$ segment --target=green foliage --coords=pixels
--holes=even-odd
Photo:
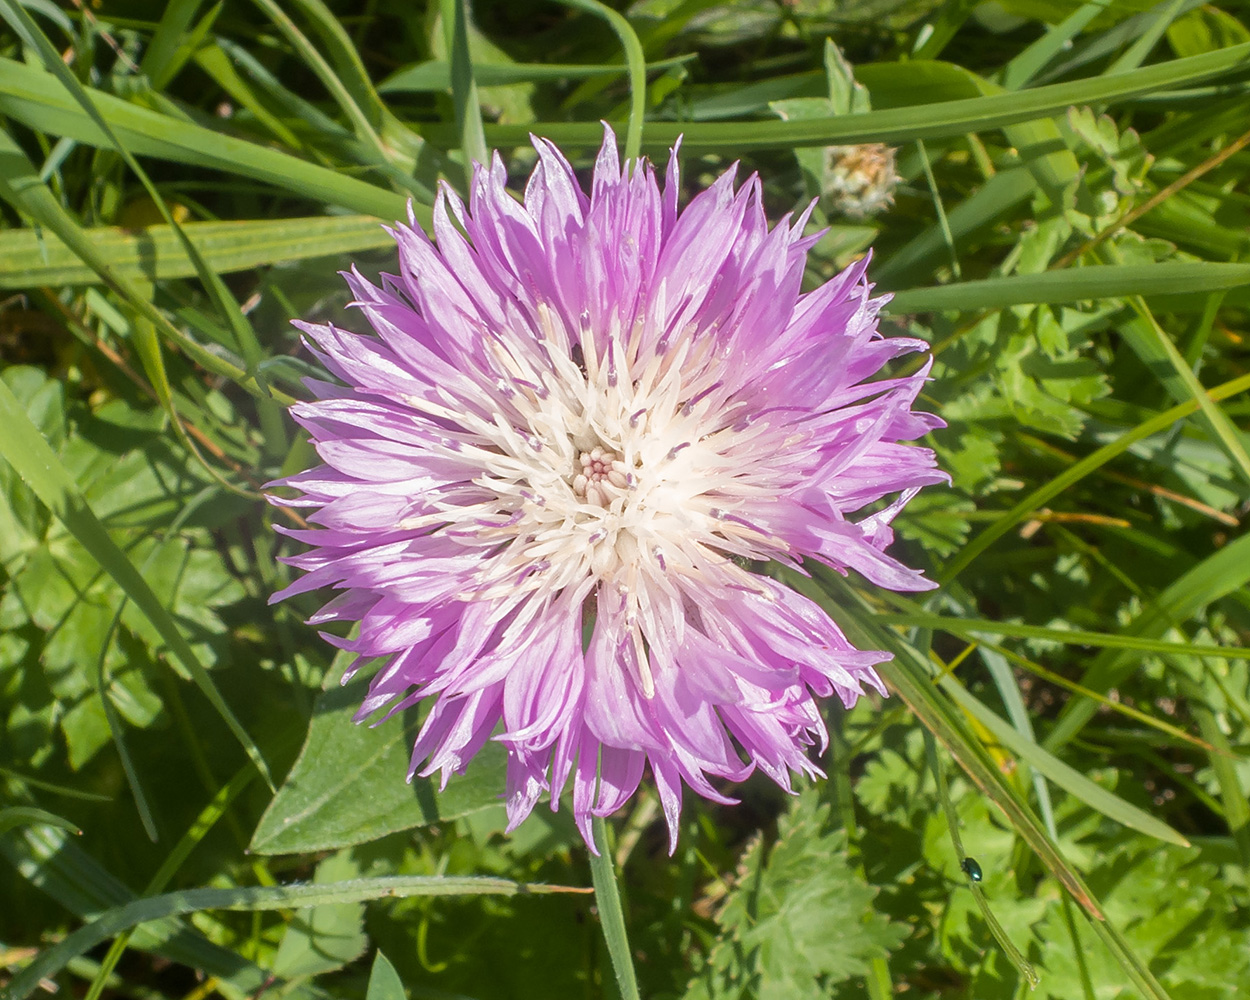
[[[847,855],[845,830],[830,827],[828,806],[809,790],[781,820],[776,843],[766,852],[762,838],[753,839],[738,864],[734,886],[716,917],[721,937],[686,996],[691,1000],[749,997],[768,999],[790,997],[802,1000],[829,996],[829,988],[870,971],[870,959],[883,956],[909,934],[906,927],[891,922],[872,908],[877,891],[856,874]]]
[[[250,848],[262,854],[308,853],[373,841],[389,833],[455,819],[496,804],[504,781],[504,754],[500,746],[491,746],[475,757],[466,774],[452,779],[441,793],[437,781],[419,777],[406,782],[411,746],[418,728],[415,718],[390,724],[360,725],[353,721],[366,689],[363,674],[348,685],[331,687],[317,698],[303,751],[257,826]],[[361,800],[370,803],[367,811],[360,808]],[[343,671],[331,670],[332,681]]]
[[[561,142],[584,174],[606,119],[624,137],[632,108],[646,108],[643,148],[657,159],[683,134],[683,198],[739,158],[760,175],[770,218],[816,203],[808,288],[871,248],[888,331],[926,340],[934,363],[921,403],[948,423],[929,440],[952,486],[924,491],[896,520],[897,545],[944,586],[907,598],[822,574],[786,579],[822,602],[858,643],[890,650],[893,696],[827,712],[833,749],[819,762],[831,777],[791,798],[752,778],[732,808],[686,796],[681,840],[670,858],[650,780],[611,826],[622,913],[642,997],[675,998],[1235,999],[1250,979],[1250,663],[1246,340],[1250,308],[1246,7],[1236,4],[1153,3],[643,0],[629,5],[284,1],[63,4],[0,2],[0,344],[0,987],[25,997],[46,974],[64,994],[165,1000],[217,991],[228,1000],[614,996],[616,978],[592,896],[542,893],[541,884],[589,887],[592,873],[565,804],[505,833],[503,748],[494,742],[450,784],[406,776],[420,707],[385,721],[352,722],[371,668],[340,687],[344,665],[304,623],[318,595],[270,608],[266,599],[290,579],[277,526],[300,526],[299,512],[264,502],[262,485],[313,460],[281,410],[311,372],[289,319],[352,323],[338,269],[395,270],[384,224],[411,211],[426,226],[439,180],[461,189],[479,135],[498,149],[515,187],[533,165],[530,131]],[[846,209],[850,168],[861,143],[878,144],[870,210]],[[934,732],[957,831],[927,761],[922,728]],[[1004,937],[1042,977],[1030,994]],[[984,873],[974,887],[960,866],[971,855]]]

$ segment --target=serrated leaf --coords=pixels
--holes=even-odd
[[[864,882],[848,864],[844,830],[829,830],[829,806],[822,804],[813,789],[802,793],[789,814],[781,820],[778,841],[767,856],[758,840],[748,848],[739,866],[740,877],[717,918],[722,934],[703,974],[689,988],[687,1000],[751,996],[760,1000],[817,1000],[828,996],[828,987],[869,971],[869,961],[895,948],[909,932],[872,908],[878,890]]]

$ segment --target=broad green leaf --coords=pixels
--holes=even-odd
[[[249,849],[262,854],[281,854],[335,849],[373,840],[394,832],[459,817],[498,804],[504,789],[504,751],[500,744],[491,742],[477,754],[464,776],[455,776],[440,793],[437,781],[419,777],[408,783],[405,778],[418,725],[409,713],[373,727],[351,721],[363,697],[366,682],[359,678],[343,687],[335,686],[318,696],[305,744],[294,767],[262,817]]]

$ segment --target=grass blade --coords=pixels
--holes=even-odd
[[[136,156],[151,156],[188,165],[197,165],[259,180],[274,186],[276,190],[297,193],[318,201],[390,220],[406,219],[406,197],[391,191],[289,155],[139,106],[90,88],[83,88],[122,143]],[[0,59],[0,112],[36,130],[69,137],[93,146],[108,146],[108,141],[75,100],[54,83],[54,77],[41,70],[12,60]],[[423,224],[429,221],[429,209],[418,202],[413,206]]]
[[[103,914],[43,952],[15,976],[8,989],[8,1000],[25,1000],[44,978],[56,974],[75,958],[126,929],[155,920],[207,910],[257,911],[298,908],[417,896],[514,895],[525,894],[585,891],[571,887],[524,884],[503,879],[483,877],[392,876],[325,884],[193,889],[135,900]]]
[[[641,149],[643,121],[646,107],[646,59],[637,35],[627,19],[620,13],[597,0],[557,0],[562,4],[590,13],[605,20],[621,42],[624,51],[629,80],[630,98],[630,110],[624,146],[624,158],[627,164],[638,158]]]
[[[395,243],[375,217],[357,215],[182,223],[182,228],[201,251],[207,265],[220,274],[245,271],[283,261],[295,261],[390,247]],[[0,288],[19,290],[35,286],[83,285],[101,283],[101,276],[53,232],[38,232],[33,229],[13,229],[0,232]],[[80,229],[81,237],[91,243],[108,263],[113,274],[132,281],[154,282],[194,276],[196,270],[172,228],[160,223],[139,231],[111,228]]]
[[[594,816],[592,820],[593,834],[597,851],[590,854],[590,863],[595,895],[601,923],[614,971],[621,1000],[640,1000],[626,928],[606,824],[602,817]]]
[[[951,674],[944,674],[940,681],[942,687],[960,707],[987,729],[1006,747],[1061,788],[1096,811],[1121,824],[1163,841],[1185,847],[1191,846],[1188,840],[1168,826],[1139,808],[1101,787],[1024,736],[973,696]]]
[[[1045,86],[1017,92],[818,119],[735,122],[653,122],[648,125],[648,149],[669,147],[682,134],[684,151],[694,153],[877,142],[900,144],[918,139],[942,138],[1055,116],[1073,105],[1113,103],[1216,77],[1244,68],[1250,57],[1250,42],[1211,52],[1148,66],[1131,72]],[[520,146],[531,131],[566,146],[595,147],[602,137],[595,124],[542,122],[526,125],[495,125],[486,127],[487,141],[494,146]],[[447,127],[424,128],[426,136],[449,146]]]
[[[1142,423],[1068,468],[1045,485],[1032,492],[969,542],[940,574],[940,582],[946,583],[953,579],[995,541],[1017,524],[1064,490],[1128,449],[1135,443],[1161,431],[1198,410],[1197,402],[1191,401],[1171,408]],[[1209,397],[1216,402],[1250,389],[1250,375],[1244,375],[1207,391]]]
[[[1132,650],[1139,652],[1169,655],[1200,655],[1231,659],[1250,658],[1250,647],[1240,647],[1188,644],[1135,635],[1049,628],[1019,623],[922,613],[880,614],[875,617],[878,622],[939,631],[966,638],[994,635],[1021,638],[1036,638],[1069,645]]]
[[[1243,535],[1217,551],[1186,572],[1144,607],[1128,627],[1132,633],[1148,637],[1162,635],[1179,623],[1186,621],[1209,604],[1245,586],[1250,580],[1250,535]],[[1136,670],[1139,660],[1129,653],[1109,650],[1095,659],[1079,682],[1084,686],[1102,693]],[[1078,733],[1094,714],[1097,706],[1087,698],[1073,698],[1065,707],[1044,743],[1050,751],[1062,746]],[[1194,647],[1186,647],[1186,655],[1195,655]]]
[[[897,314],[950,310],[972,311],[994,309],[1023,304],[1060,303],[1144,295],[1171,294],[1224,290],[1250,285],[1250,264],[1218,263],[1203,261],[1178,261],[1144,265],[1108,265],[1007,276],[896,292],[886,311]]]
[[[0,422],[7,430],[0,438],[0,453],[47,508],[56,516],[122,589],[151,623],[168,646],[171,655],[181,664],[223,719],[267,782],[272,787],[268,766],[259,750],[222,698],[210,676],[160,600],[93,513],[57,456],[39,432],[7,385],[0,382]]]

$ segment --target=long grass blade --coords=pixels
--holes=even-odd
[[[951,581],[994,542],[1017,524],[1056,496],[1118,455],[1124,453],[1135,443],[1161,431],[1198,410],[1197,402],[1190,401],[1171,408],[1147,420],[1068,468],[1045,485],[1033,491],[970,541],[941,572],[940,578],[943,583]],[[1213,401],[1222,400],[1250,389],[1250,375],[1245,375],[1206,391]]]
[[[272,782],[267,764],[253,741],[221,696],[210,676],[160,600],[139,572],[113,540],[87,504],[71,477],[6,384],[0,381],[0,424],[6,428],[0,438],[0,453],[41,501],[65,526],[116,582],[162,637],[172,655],[206,696],[270,786]]]
[[[784,121],[649,123],[646,144],[650,149],[667,147],[683,134],[683,149],[694,153],[877,142],[901,144],[919,139],[934,139],[999,128],[1021,122],[1053,117],[1073,105],[1114,103],[1217,77],[1243,68],[1250,58],[1250,41],[1220,50],[1148,66],[1131,72],[1045,86],[1017,92],[818,119]],[[520,126],[498,124],[486,127],[487,142],[494,146],[519,146],[531,131],[568,146],[593,147],[602,139],[596,126],[589,123],[542,123]],[[425,135],[446,145],[447,128],[426,128]],[[0,92],[5,83],[0,75]]]
[[[570,887],[528,884],[488,877],[394,876],[324,884],[192,889],[137,900],[106,912],[40,954],[15,976],[8,989],[9,1000],[25,1000],[37,987],[40,981],[59,972],[68,962],[125,929],[156,920],[207,910],[245,911],[250,912],[361,902],[377,899],[421,896],[514,895],[585,891]]]

